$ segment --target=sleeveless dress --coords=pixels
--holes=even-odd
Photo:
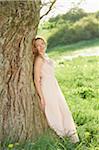
[[[66,136],[71,138],[71,139],[74,143],[79,141],[79,138],[77,133],[75,124],[70,110],[69,109],[68,105],[62,92],[56,79],[54,70],[54,61],[46,55],[44,57],[44,61],[41,70],[41,88],[45,101],[46,105],[45,106],[45,114],[47,121],[49,125],[56,133],[58,135],[61,137]]]

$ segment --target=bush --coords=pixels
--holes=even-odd
[[[84,10],[80,8],[76,7],[74,7],[70,9],[66,14],[62,16],[63,19],[67,21],[68,19],[69,22],[73,22],[73,23],[80,20],[82,18],[88,15],[85,11],[84,13]]]
[[[89,17],[84,17],[84,18],[77,22],[73,25],[74,30],[76,31],[75,34],[77,38],[77,40],[90,39],[96,37],[98,37],[99,35],[99,21],[93,16],[87,16]]]
[[[89,15],[91,16],[84,17],[78,21],[77,21],[73,24],[72,22],[70,25],[69,21],[66,25],[65,23],[65,26],[62,26],[61,29],[60,29],[50,36],[48,40],[48,48],[49,48],[59,45],[64,45],[76,42],[83,40],[87,40],[99,37],[99,22],[95,15]]]

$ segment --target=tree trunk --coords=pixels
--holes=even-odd
[[[6,138],[10,138],[11,140],[18,141],[23,141],[27,139],[34,139],[44,132],[48,127],[48,126],[44,113],[40,110],[39,103],[39,98],[35,90],[33,79],[33,61],[34,57],[32,51],[32,40],[35,36],[36,35],[39,22],[40,14],[40,4],[41,4],[40,0],[34,0],[32,1],[4,1],[0,2],[0,58],[0,141],[2,141]]]

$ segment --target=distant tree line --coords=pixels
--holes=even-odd
[[[98,38],[99,36],[99,11],[98,11],[94,13],[86,13],[83,9],[79,8],[75,7],[77,8],[73,8],[67,12],[67,13],[63,15],[59,15],[53,18],[50,18],[44,25],[43,23],[42,29],[49,30],[51,32],[52,32],[48,38],[48,48],[52,48],[52,47],[60,45],[64,45],[77,42],[83,40],[89,40],[94,38]]]

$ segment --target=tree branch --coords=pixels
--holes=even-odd
[[[41,19],[48,14],[51,10],[53,6],[56,1],[57,0],[52,0],[54,1],[49,3],[51,3],[47,12],[40,17],[40,19]],[[44,3],[43,6],[45,5]]]

